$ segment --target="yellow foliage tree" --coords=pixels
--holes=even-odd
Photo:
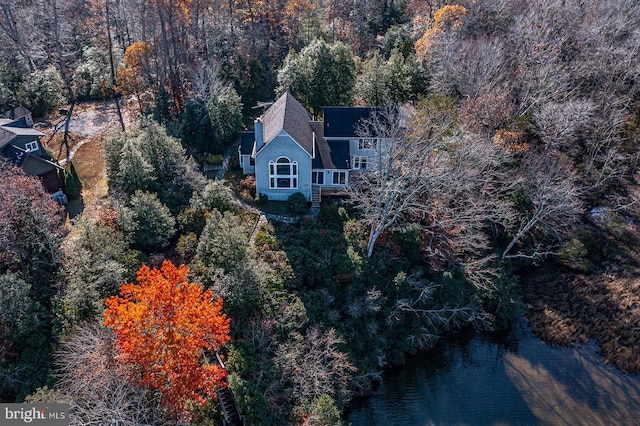
[[[428,54],[433,45],[434,41],[439,37],[452,31],[459,30],[463,24],[468,11],[465,7],[457,5],[447,5],[437,10],[434,15],[433,24],[415,44],[416,55],[420,59],[424,59]]]

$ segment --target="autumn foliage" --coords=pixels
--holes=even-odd
[[[468,10],[462,6],[456,5],[446,5],[435,12],[433,19],[433,24],[415,44],[416,55],[421,59],[425,58],[428,54],[433,45],[435,39],[451,30],[458,30],[463,27],[464,19],[468,15]]]
[[[174,417],[188,417],[190,404],[203,406],[209,398],[215,398],[215,387],[221,385],[226,373],[220,366],[208,362],[205,351],[211,353],[216,349],[229,342],[229,320],[222,312],[222,299],[214,300],[211,290],[204,291],[200,285],[187,282],[186,277],[189,271],[184,265],[177,268],[169,261],[164,261],[160,269],[143,266],[137,272],[137,283],[126,284],[121,287],[119,296],[113,296],[105,301],[107,308],[104,314],[104,325],[112,328],[116,335],[121,361],[130,366],[135,378],[141,385],[160,390],[163,395],[163,404]]]

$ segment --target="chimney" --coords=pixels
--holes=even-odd
[[[260,118],[256,120],[255,120],[254,124],[255,140],[255,152],[257,152],[261,149],[264,144],[263,124]]]

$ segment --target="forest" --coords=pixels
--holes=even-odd
[[[0,113],[22,105],[31,110],[47,150],[64,168],[61,179],[70,202],[65,208],[54,202],[38,181],[4,158],[0,165],[0,402],[69,402],[72,424],[222,424],[224,413],[215,391],[228,386],[247,425],[342,425],[352,398],[372,393],[387,368],[403,364],[405,356],[431,348],[441,336],[463,329],[501,330],[525,314],[536,334],[554,346],[596,341],[604,361],[628,372],[640,372],[640,250],[638,170],[640,155],[640,4],[633,0],[144,0],[2,0],[0,10]],[[392,141],[377,153],[379,167],[358,173],[342,198],[326,201],[313,216],[304,201],[275,202],[255,197],[255,182],[232,166],[224,180],[202,174],[202,164],[219,165],[226,152],[237,157],[238,138],[277,96],[289,91],[317,118],[325,106],[379,106],[379,115],[363,127]],[[110,105],[109,130],[87,139],[73,124],[92,105]],[[295,220],[260,223],[254,209],[276,212]],[[82,155],[81,146],[92,147],[91,155]]]

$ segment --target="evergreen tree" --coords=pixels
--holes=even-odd
[[[68,162],[63,173],[63,179],[64,191],[67,196],[70,200],[78,199],[81,195],[83,186],[72,162]]]
[[[349,105],[355,81],[355,64],[353,56],[349,48],[342,43],[329,44],[320,39],[315,39],[298,54],[294,52],[289,54],[278,74],[278,93],[290,92],[317,116],[321,112],[322,106],[335,105]]]
[[[248,259],[249,251],[248,236],[241,224],[238,222],[238,218],[230,212],[221,213],[214,209],[208,219],[199,241],[197,249],[196,259],[196,263],[200,265],[200,269],[214,270],[216,268],[220,268],[227,272],[229,272],[242,266]]]
[[[159,249],[165,247],[175,232],[175,220],[168,208],[160,201],[155,193],[145,192],[139,190],[135,192],[127,206],[123,207],[120,212],[119,224],[125,234],[134,245],[144,248]]]
[[[222,152],[229,143],[239,136],[243,126],[242,119],[242,104],[241,99],[233,87],[226,85],[217,85],[217,86],[207,104],[207,107],[213,131],[213,142],[209,149],[212,151]]]

